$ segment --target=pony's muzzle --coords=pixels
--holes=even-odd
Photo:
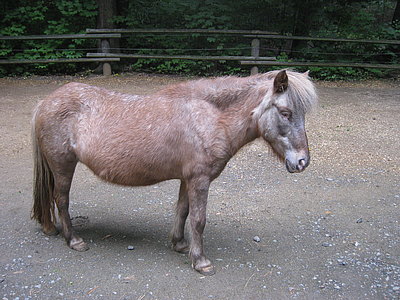
[[[304,171],[309,164],[309,158],[307,157],[302,157],[302,158],[294,160],[291,160],[287,158],[285,160],[286,168],[288,172],[293,173],[298,173]]]

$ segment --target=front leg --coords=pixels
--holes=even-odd
[[[191,236],[190,251],[189,253],[192,260],[192,265],[194,269],[204,275],[211,275],[215,274],[214,268],[209,260],[205,257],[203,246],[203,233],[206,222],[206,208],[210,181],[208,177],[203,176],[201,177],[196,177],[189,180],[187,184],[189,201],[189,217],[191,229]]]

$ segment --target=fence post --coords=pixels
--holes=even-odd
[[[253,58],[257,58],[259,57],[260,49],[260,40],[258,39],[253,39],[251,43],[251,56],[255,57]],[[257,66],[253,66],[251,69],[251,75],[254,75],[258,73],[258,68]]]
[[[101,52],[104,53],[110,53],[110,43],[108,39],[102,39],[101,42]],[[112,73],[111,64],[108,62],[104,62],[102,66],[103,74],[105,76],[110,76]]]

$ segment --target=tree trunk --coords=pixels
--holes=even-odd
[[[319,4],[319,0],[305,0],[299,1],[294,3],[294,7],[295,15],[293,16],[294,20],[294,24],[292,32],[293,36],[308,36],[309,34],[314,15],[318,10]],[[295,40],[291,43],[292,48],[299,48],[307,46],[307,41]]]
[[[396,22],[400,22],[400,0],[398,0],[396,6],[393,16],[392,21],[393,26]]]
[[[97,0],[98,9],[97,28],[100,29],[114,29],[113,17],[117,15],[117,5],[116,0]],[[109,39],[105,40],[100,40],[98,44],[98,52],[101,53],[119,52],[120,44],[119,39]],[[104,70],[104,64],[100,64],[96,71]]]
[[[97,0],[98,8],[99,13],[97,21],[97,28],[100,29],[112,29],[114,28],[113,17],[116,16],[117,12],[117,5],[116,0]],[[116,51],[119,47],[119,40],[117,39],[112,39],[111,38],[110,43],[111,52],[118,52],[120,51]],[[99,48],[101,48],[101,43],[99,43]]]
[[[98,8],[99,13],[97,23],[97,28],[105,28],[110,29],[114,28],[114,23],[113,25],[112,19],[116,14],[116,0],[97,0]]]

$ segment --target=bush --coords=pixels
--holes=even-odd
[[[222,0],[218,1],[208,0],[109,0],[115,2],[120,14],[113,18],[114,25],[120,28],[243,29],[274,31],[282,34],[355,39],[381,39],[400,40],[400,24],[391,22],[394,2],[390,0],[355,1],[343,0],[322,1],[318,0],[297,1],[275,0]],[[0,35],[24,35],[81,33],[87,28],[96,28],[97,7],[96,0],[16,0],[0,2]],[[315,42],[303,42],[295,41],[291,44],[286,40],[263,40],[260,56],[276,56],[283,61],[299,61],[362,62],[392,64],[398,64],[400,60],[399,46],[387,44]],[[129,53],[163,55],[209,55],[218,56],[225,55],[250,56],[250,38],[227,36],[206,36],[198,34],[186,35],[153,35],[137,34],[123,37],[120,42],[121,52]],[[98,48],[95,40],[29,40],[27,41],[0,41],[0,58],[14,59],[57,58],[78,58]],[[205,61],[138,59],[129,66],[132,70],[162,73],[207,75],[249,73],[249,67],[241,67],[237,61]],[[25,74],[72,73],[84,70],[88,65],[81,64],[57,64],[13,65],[0,66],[0,76],[8,74]],[[332,80],[341,79],[355,79],[387,76],[391,71],[354,68],[321,68],[313,67],[313,74],[319,78]],[[267,70],[273,68],[261,68]]]
[[[81,33],[88,27],[95,27],[97,12],[97,5],[95,0],[65,0],[47,1],[41,0],[37,1],[23,0],[16,1],[5,1],[6,8],[0,13],[0,34],[8,36],[65,34],[72,33]],[[76,40],[36,40],[14,41],[0,41],[0,58],[15,59],[42,59],[65,58],[77,58],[85,56],[86,49],[96,48],[96,42],[92,40],[74,39]],[[4,74],[25,75],[33,73],[37,74],[60,73],[73,73],[81,70],[84,66],[80,64],[40,64],[18,65],[8,65],[0,67],[0,74]]]

